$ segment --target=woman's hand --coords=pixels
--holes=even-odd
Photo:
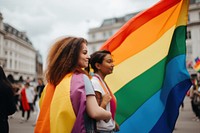
[[[106,106],[110,101],[112,97],[111,98],[110,94],[106,94],[102,97],[102,101],[100,105],[102,108],[106,109]]]
[[[94,119],[99,120],[106,120],[106,121],[110,120],[111,116],[111,112],[109,111],[107,111],[98,105],[97,101],[95,97],[96,96],[90,95],[86,97],[86,109],[89,116]]]
[[[115,130],[117,133],[120,129],[120,127],[116,121],[115,122]]]

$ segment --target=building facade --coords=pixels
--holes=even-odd
[[[200,0],[190,0],[189,12],[188,17],[187,36],[187,41],[186,39],[187,47],[187,66],[190,67],[194,65],[194,59],[198,57],[200,57]]]
[[[37,79],[40,79],[38,78],[43,79],[43,75],[44,77],[43,72],[43,63],[41,53],[40,55],[39,51],[37,51],[36,58],[36,67]]]
[[[3,25],[3,18],[1,12],[0,15],[0,64],[2,67],[4,63],[5,65],[6,59],[4,55],[4,50],[3,46],[5,46],[3,44],[5,33]]]
[[[13,77],[15,81],[29,79],[30,81],[38,78],[37,67],[37,63],[38,63],[42,64],[40,60],[39,62],[37,56],[41,56],[35,49],[32,44],[30,40],[28,38],[25,32],[22,32],[18,30],[10,25],[5,23],[3,23],[3,18],[1,13],[0,18],[0,64],[4,69],[6,76],[8,76]]]
[[[89,29],[88,36],[88,47],[89,53],[92,53],[98,50],[103,43],[114,34],[131,18],[137,14],[139,12],[128,14],[122,17],[105,19],[101,25],[100,27],[93,28]]]
[[[186,44],[187,46],[187,60],[186,58],[187,66],[188,68],[192,68],[193,64],[194,64],[194,60],[196,57],[200,57],[200,0],[190,0],[189,12],[188,17],[187,36]],[[88,36],[88,48],[90,52],[91,53],[92,53],[100,48],[101,45],[109,38],[114,34],[131,18],[137,14],[139,13],[137,12],[135,13],[129,14],[122,17],[116,18],[105,19],[100,27],[93,28],[89,29]]]

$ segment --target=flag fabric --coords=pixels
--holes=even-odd
[[[22,104],[21,107],[22,105],[21,109],[22,107],[24,111],[26,111],[30,110],[30,108],[26,95],[26,88],[23,88],[21,92],[21,103]]]
[[[115,68],[112,74],[106,77],[106,81],[117,99],[117,105],[116,120],[120,126],[120,133],[146,133],[150,132],[155,133],[168,133],[173,131],[179,112],[179,108],[184,98],[187,91],[191,85],[190,76],[186,68],[186,37],[186,29],[188,14],[188,8],[189,4],[188,0],[162,0],[150,8],[140,13],[130,20],[115,34],[102,45],[101,49],[105,49],[111,51],[112,55],[113,55]]]
[[[200,72],[200,59],[197,57],[195,60],[195,65],[193,67],[195,71]]]
[[[38,120],[37,121],[34,133],[85,133],[86,131],[84,123],[85,118],[87,117],[85,113],[86,113],[86,98],[84,74],[83,74],[69,73],[71,74],[67,74],[64,78],[56,87],[49,83],[45,86],[40,102],[41,108]]]

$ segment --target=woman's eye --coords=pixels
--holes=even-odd
[[[87,54],[87,51],[83,51],[83,54]]]
[[[114,61],[110,60],[107,60],[108,63],[112,63]]]

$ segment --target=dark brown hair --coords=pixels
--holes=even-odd
[[[111,52],[106,50],[100,50],[98,51],[97,51],[90,55],[90,62],[91,66],[94,71],[95,72],[99,71],[98,70],[95,65],[97,63],[102,64],[103,60],[106,55],[111,54]]]
[[[87,44],[87,41],[83,38],[70,37],[66,37],[56,42],[51,48],[48,55],[47,60],[46,79],[47,81],[55,86],[63,79],[65,75],[71,72],[73,72],[77,70],[80,72],[82,71],[77,68],[77,66],[79,57],[83,42]]]
[[[2,67],[0,65],[0,87],[5,87],[6,86],[12,88],[13,91],[13,88],[11,84],[8,79],[7,79],[4,71]]]

